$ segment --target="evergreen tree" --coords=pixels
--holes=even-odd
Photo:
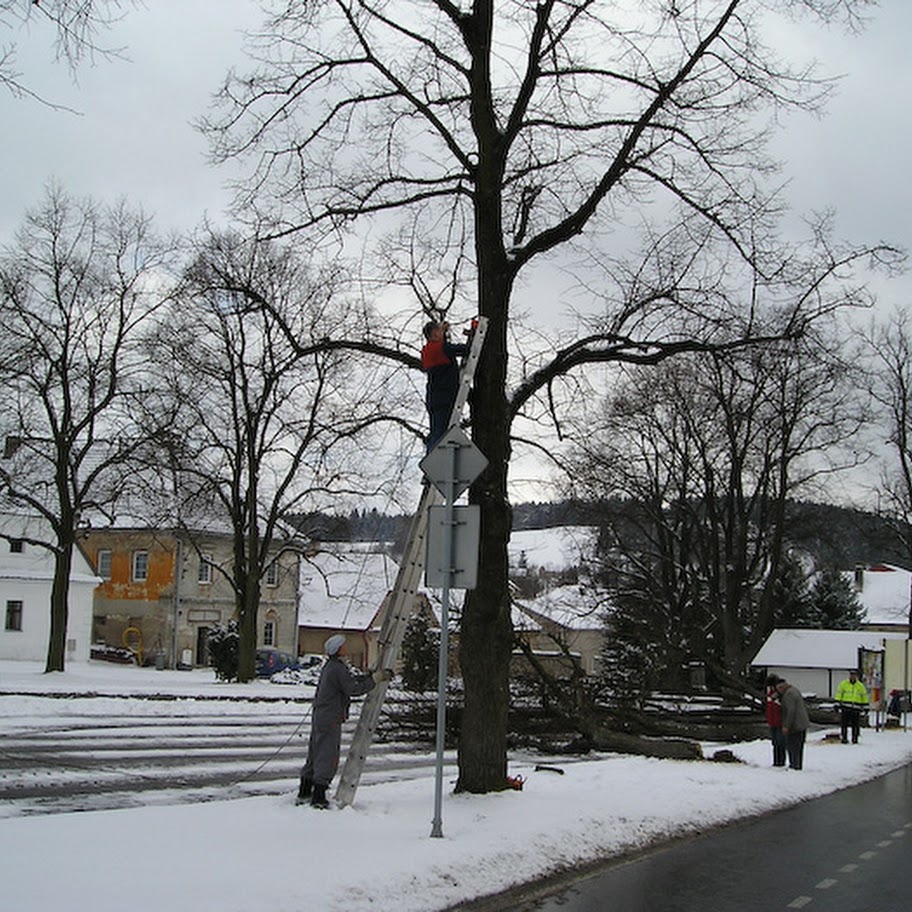
[[[208,640],[210,664],[214,669],[218,680],[231,681],[238,679],[238,650],[239,636],[237,620],[232,619],[225,625],[215,625],[210,632]]]
[[[640,710],[646,697],[665,683],[670,665],[681,661],[678,653],[672,660],[666,633],[670,627],[669,620],[662,606],[644,599],[615,595],[614,605],[605,613],[604,639],[599,661],[599,690],[606,701],[621,710]]]
[[[813,601],[809,588],[806,574],[799,560],[788,554],[783,560],[779,575],[774,585],[773,596],[775,606],[775,624],[779,627],[791,627],[800,628],[817,626]]]
[[[814,622],[811,626],[822,629],[836,629],[849,630],[858,629],[863,622],[865,611],[851,582],[840,571],[833,569],[826,569],[818,577],[811,592]]]
[[[409,621],[403,639],[401,650],[402,685],[406,690],[418,693],[423,693],[435,689],[438,675],[439,635],[438,631],[431,629],[426,617],[420,613],[413,616]]]

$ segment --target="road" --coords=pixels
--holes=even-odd
[[[310,726],[310,702],[307,697],[239,698],[163,695],[150,696],[97,694],[42,695],[0,692],[0,818],[31,815],[233,799],[257,795],[294,793],[306,752]],[[405,722],[400,714],[389,712],[373,745],[360,781],[361,785],[433,775],[435,763],[433,716],[426,732],[421,725]],[[360,702],[352,703],[352,716],[343,728],[342,751],[343,762],[354,733]],[[512,751],[513,760],[526,758],[546,764],[559,761],[530,749]],[[444,753],[446,779],[456,781],[455,748]],[[586,759],[561,755],[560,764]],[[415,698],[402,698],[406,705]]]
[[[797,909],[822,912],[908,912],[912,907],[912,879],[909,875],[909,855],[912,850],[912,764],[878,779],[783,811],[662,848],[626,862],[610,864],[569,882],[529,888],[463,908],[489,912],[708,912],[786,912]],[[801,775],[784,770],[780,775]]]
[[[65,700],[10,695],[0,697],[0,718],[7,717],[0,739],[0,817],[42,814],[229,799],[262,794],[293,792],[308,744],[310,705],[308,700],[234,701],[193,699],[149,700],[80,697]],[[432,747],[423,750],[412,743],[375,743],[361,780],[362,784],[427,775],[435,762]],[[343,729],[343,758],[357,721],[355,714]],[[10,721],[12,700],[21,721]],[[455,755],[446,757],[455,769]],[[28,713],[22,711],[23,702],[28,701]]]

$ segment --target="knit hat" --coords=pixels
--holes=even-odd
[[[346,641],[345,636],[341,634],[336,634],[329,637],[325,642],[324,647],[325,653],[329,656],[336,655]]]

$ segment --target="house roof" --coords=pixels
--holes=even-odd
[[[35,542],[51,543],[54,536],[48,520],[33,514],[8,512],[2,511],[0,515],[0,533],[11,538],[21,538],[25,543],[22,553],[11,553],[9,548],[0,548],[0,579],[34,582],[46,582],[54,579],[54,558],[51,549]],[[95,575],[93,568],[78,543],[73,553],[70,582],[95,586],[102,582],[101,578]]]
[[[519,566],[522,558],[530,570],[540,569],[548,571],[558,571],[581,566],[591,554],[597,530],[590,526],[561,526],[544,529],[513,531],[508,545],[510,565],[515,568]]]
[[[829,668],[847,669],[857,666],[858,648],[882,649],[884,639],[905,639],[904,634],[861,630],[830,630],[782,628],[774,630],[752,660],[751,664],[758,667]]]
[[[912,586],[912,573],[899,567],[886,564],[879,564],[859,568],[853,571],[844,571],[844,576],[855,585],[859,600],[866,610],[865,624],[898,624],[905,625],[909,624],[910,600],[910,586]]]
[[[543,622],[549,621],[569,630],[582,630],[601,629],[604,625],[604,614],[609,602],[608,593],[585,582],[576,584],[561,586],[551,589],[530,601],[522,602],[514,613],[514,627],[519,620],[522,629],[528,629],[530,620],[538,627]]]
[[[354,546],[343,545],[336,549],[322,551],[301,563],[301,581],[297,623],[301,626],[365,631],[371,628],[385,599],[395,582],[398,566],[387,553],[369,552]]]

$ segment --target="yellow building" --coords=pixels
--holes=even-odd
[[[82,546],[103,583],[95,590],[92,639],[97,655],[127,648],[137,654],[141,651],[143,664],[161,663],[168,667],[208,666],[208,635],[213,626],[226,623],[237,613],[230,578],[233,556],[233,537],[224,533],[175,531],[146,528],[90,529]],[[271,646],[295,655],[297,651],[296,612],[300,557],[292,550],[280,550],[279,546],[262,582],[257,646]]]

